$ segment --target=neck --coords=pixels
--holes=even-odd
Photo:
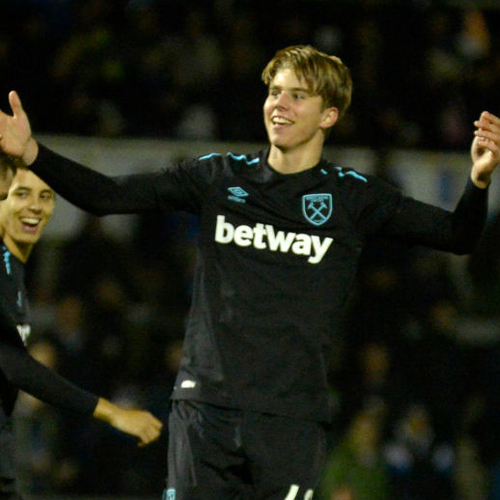
[[[271,145],[270,151],[267,159],[269,164],[277,171],[284,174],[291,174],[300,172],[311,168],[318,164],[321,158],[321,149],[312,153],[308,151],[295,150],[289,151]]]
[[[25,243],[21,243],[15,242],[7,237],[9,236],[4,236],[3,240],[5,245],[11,254],[13,255],[24,264],[26,263],[33,248],[33,244]]]

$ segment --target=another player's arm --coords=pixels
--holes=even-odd
[[[0,369],[9,382],[14,386],[39,399],[53,406],[70,410],[85,414],[106,422],[122,432],[138,437],[140,446],[148,444],[159,437],[162,425],[160,421],[146,411],[132,410],[123,409],[102,398],[96,396],[73,384],[55,372],[46,367],[32,357],[24,347],[6,339],[10,338],[4,330],[0,336]]]
[[[144,446],[156,440],[159,436],[163,425],[158,419],[148,412],[134,409],[124,409],[103,398],[99,398],[98,402],[93,413],[94,418],[107,422],[115,428],[121,431],[138,437],[140,441],[139,446]]]

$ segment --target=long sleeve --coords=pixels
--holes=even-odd
[[[97,404],[98,398],[72,384],[34,359],[27,350],[22,339],[29,335],[30,329],[30,317],[27,296],[24,284],[24,265],[12,256],[4,245],[0,265],[0,405],[6,413],[10,414],[15,402],[18,388],[49,404],[87,414],[92,413]]]
[[[22,345],[7,341],[2,334],[0,338],[0,372],[11,385],[53,406],[75,411],[84,414],[92,414],[98,402],[98,397],[76,386],[35,360]]]
[[[368,236],[385,236],[394,237],[409,244],[422,245],[439,250],[449,251],[458,254],[470,253],[475,249],[485,225],[488,207],[488,189],[477,188],[469,178],[462,196],[454,211],[450,211],[401,195],[394,189],[377,180],[372,180],[370,189],[366,193],[368,202],[363,205],[363,211],[359,214],[358,218],[361,231]]]
[[[70,202],[80,208],[95,215],[120,214],[134,213],[154,209],[156,204],[155,180],[158,174],[141,174],[110,177],[61,156],[39,143],[39,153],[36,161],[30,166],[31,170],[45,181],[58,193]]]

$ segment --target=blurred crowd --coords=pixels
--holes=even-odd
[[[482,109],[500,112],[500,11],[450,7],[438,1],[278,1],[222,0],[182,2],[164,0],[8,0],[0,18],[0,92],[18,89],[36,131],[108,137],[131,136],[256,142],[265,140],[260,111],[265,93],[259,72],[278,48],[304,42],[341,57],[351,69],[355,87],[352,109],[332,133],[332,142],[377,148],[400,147],[467,150],[471,140],[471,123]],[[333,341],[330,372],[335,418],[330,433],[329,457],[319,500],[500,500],[500,217],[494,213],[478,251],[458,266],[445,254],[378,241],[367,247],[342,330]],[[34,312],[33,354],[79,385],[122,404],[147,408],[165,421],[171,388],[181,353],[184,322],[189,307],[197,222],[185,214],[131,217],[132,238],[118,241],[102,230],[101,220],[85,215],[78,235],[56,243],[41,240],[27,268]],[[145,449],[137,449],[134,442],[103,425],[48,407],[23,394],[17,409],[20,465],[24,484],[28,491],[58,493],[160,495],[166,470],[166,437]],[[378,172],[393,183],[390,172]]]
[[[340,56],[351,70],[355,88],[351,112],[334,128],[334,140],[358,145],[461,149],[469,145],[472,122],[483,109],[498,110],[500,75],[500,9],[478,10],[479,1],[454,2],[455,8],[442,1],[418,0],[344,0],[332,2],[321,0],[195,0],[188,2],[157,0],[4,0],[0,22],[0,72],[6,76],[0,84],[1,96],[16,87],[38,132],[59,132],[99,136],[136,136],[255,141],[265,140],[260,112],[265,92],[259,76],[265,64],[279,48],[298,43],[310,43],[324,51]]]

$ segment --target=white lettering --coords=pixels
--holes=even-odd
[[[234,231],[234,226],[228,222],[227,224],[225,221],[225,217],[220,215],[217,218],[215,241],[224,244],[230,243],[233,239]]]
[[[248,246],[252,244],[253,235],[253,231],[251,227],[246,225],[242,225],[235,228],[234,233],[234,240],[237,245],[242,246]]]
[[[298,255],[311,255],[311,236],[304,234],[298,234],[294,243],[292,247],[293,252]]]
[[[269,224],[256,223],[254,227],[246,225],[235,226],[226,220],[224,215],[218,215],[217,218],[215,232],[215,241],[222,244],[228,244],[234,242],[237,246],[246,247],[253,245],[257,250],[269,249],[269,251],[286,253],[291,252],[296,255],[308,256],[307,262],[314,264],[321,262],[334,240],[333,238],[329,237],[322,238],[317,235],[310,235],[302,233],[288,232],[274,229],[276,228]]]
[[[263,238],[267,233],[262,223],[257,223],[254,228],[254,247],[258,249],[263,249],[267,248],[267,244],[263,241]]]
[[[286,233],[282,231],[274,232],[274,227],[271,225],[266,225],[266,228],[270,250],[275,251],[279,250],[283,253],[287,253],[289,250],[295,238],[296,234],[292,232]]]
[[[321,242],[321,238],[316,235],[312,235],[311,237],[313,245],[315,252],[315,256],[308,259],[308,262],[315,264],[320,262],[333,241],[333,238],[327,237]]]

